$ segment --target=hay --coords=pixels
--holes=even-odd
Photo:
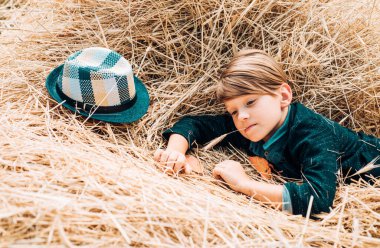
[[[267,207],[263,204],[232,192],[211,178],[210,171],[214,164],[228,158],[234,158],[248,165],[248,160],[237,151],[231,149],[208,151],[196,150],[195,155],[199,157],[207,170],[206,174],[175,178],[162,174],[152,159],[153,151],[164,144],[160,133],[184,114],[217,113],[223,111],[223,106],[215,103],[213,90],[218,74],[218,69],[239,49],[247,47],[264,49],[282,62],[291,79],[296,98],[308,106],[348,127],[380,136],[380,71],[378,9],[375,1],[362,2],[316,1],[238,1],[234,0],[216,1],[201,0],[168,1],[137,0],[128,2],[91,0],[51,1],[26,0],[22,1],[5,1],[0,7],[0,79],[0,107],[1,115],[0,144],[0,201],[2,206],[0,212],[0,241],[3,246],[20,246],[24,244],[104,247],[113,246],[257,246],[380,246],[380,206],[379,179],[373,187],[361,182],[349,185],[339,185],[332,213],[320,215],[321,221],[308,220],[299,216],[290,216]],[[151,104],[147,115],[140,121],[131,125],[111,125],[84,119],[73,114],[50,99],[44,87],[45,78],[54,67],[62,63],[69,54],[88,46],[103,46],[116,50],[130,60],[136,73],[146,84],[151,96]],[[250,175],[260,181],[258,174],[247,166]],[[282,178],[275,178],[275,183],[280,183]]]

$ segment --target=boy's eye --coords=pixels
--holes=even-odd
[[[248,106],[253,104],[255,101],[256,100],[249,100],[246,105]]]
[[[237,111],[234,111],[230,114],[233,116],[237,114]]]

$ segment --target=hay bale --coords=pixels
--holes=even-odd
[[[232,157],[248,165],[247,159],[235,150],[196,151],[208,171],[207,175],[173,178],[160,173],[152,159],[152,152],[163,143],[160,133],[184,114],[217,113],[223,111],[223,106],[214,101],[213,89],[218,76],[218,69],[229,60],[233,53],[244,47],[264,49],[282,63],[293,83],[296,99],[348,127],[380,136],[380,79],[379,34],[377,8],[372,2],[306,1],[205,1],[138,0],[129,2],[92,0],[52,1],[8,1],[1,7],[0,76],[1,80],[0,103],[1,114],[0,149],[1,244],[5,246],[29,244],[39,245],[138,246],[329,246],[379,246],[380,179],[373,187],[361,182],[349,185],[339,185],[333,211],[328,214],[320,214],[321,220],[315,221],[296,216],[290,216],[269,208],[256,201],[234,193],[223,186],[216,185],[209,172],[215,163]],[[139,122],[129,125],[111,125],[84,119],[74,115],[50,99],[44,87],[45,78],[52,69],[62,63],[70,53],[90,46],[104,46],[115,50],[124,55],[132,64],[135,72],[147,85],[152,101],[147,115]],[[247,167],[251,176],[259,180],[257,173]]]

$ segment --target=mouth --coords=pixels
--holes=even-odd
[[[256,126],[258,124],[253,124],[249,126],[244,129],[245,132],[249,131],[252,127]]]

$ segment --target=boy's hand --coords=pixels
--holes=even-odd
[[[185,155],[177,151],[168,149],[165,150],[161,149],[157,149],[154,154],[154,160],[165,166],[168,171],[171,172],[175,173],[179,173],[182,171],[186,174],[190,174],[192,170],[191,166],[187,163]]]
[[[213,171],[213,176],[217,179],[222,179],[228,184],[230,188],[236,191],[246,194],[248,193],[246,187],[247,183],[251,180],[245,172],[243,168],[240,163],[232,160],[226,160],[216,165]]]

